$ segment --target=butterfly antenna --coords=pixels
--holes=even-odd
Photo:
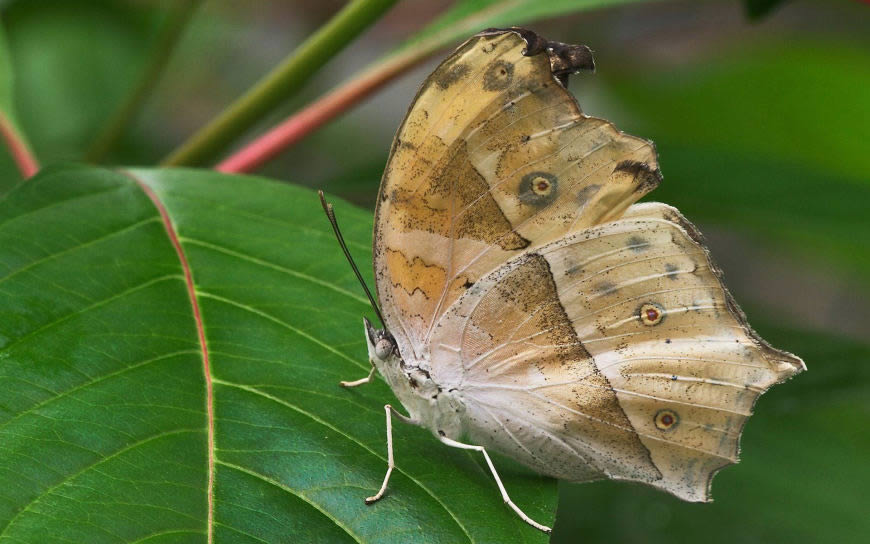
[[[332,204],[326,202],[323,191],[319,190],[318,192],[323,209],[332,227],[339,244],[346,258],[368,298],[372,308],[376,314],[383,328],[386,330],[386,324],[379,308],[371,292],[362,277],[360,272],[351,255],[338,225]]]

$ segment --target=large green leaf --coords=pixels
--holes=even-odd
[[[254,178],[237,178],[196,171],[113,171],[68,166],[51,168],[7,194],[0,206],[0,542],[203,542],[211,525],[217,542],[543,542],[545,536],[521,522],[503,503],[481,459],[471,453],[443,448],[425,429],[395,426],[397,468],[385,499],[370,507],[362,499],[378,488],[386,467],[383,403],[396,401],[382,380],[355,390],[340,389],[337,381],[361,377],[368,371],[361,319],[369,311],[310,191]],[[553,522],[556,484],[497,459],[513,498],[536,520]],[[370,261],[371,214],[338,202],[337,210],[353,253],[362,264]],[[207,365],[186,278],[189,271],[207,348]],[[209,459],[214,463],[213,495],[209,497]]]

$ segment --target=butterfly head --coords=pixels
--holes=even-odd
[[[364,318],[369,357],[376,366],[380,364],[387,363],[393,358],[399,358],[399,351],[395,340],[391,334],[385,329],[376,329],[367,318]]]

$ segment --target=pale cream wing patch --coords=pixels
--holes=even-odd
[[[772,348],[754,333],[722,283],[696,229],[671,206],[652,203],[631,206],[622,218],[569,235],[511,262],[488,276],[455,303],[438,324],[432,339],[433,378],[455,384],[469,411],[470,432],[485,440],[494,423],[505,432],[489,438],[491,445],[525,462],[529,448],[541,458],[539,449],[550,443],[556,463],[550,465],[547,458],[531,465],[550,475],[571,480],[588,480],[590,470],[576,469],[562,459],[568,445],[603,475],[649,483],[688,501],[708,501],[711,477],[721,468],[737,461],[740,434],[758,396],[773,385],[805,369],[801,359]],[[536,283],[506,284],[511,270],[530,257],[546,263],[537,277],[538,286],[553,282],[556,299],[541,298],[531,307],[517,303]],[[559,308],[575,335],[555,336],[541,316]],[[616,397],[618,409],[607,403],[610,418],[600,416],[601,405],[589,391],[598,390]],[[590,455],[583,442],[602,455]]]
[[[640,442],[610,385],[578,338],[568,317],[558,300],[557,287],[545,258],[533,252],[517,258],[481,280],[465,294],[437,325],[432,342],[432,378],[460,398],[466,409],[464,416],[472,441],[509,455],[542,473],[577,481],[586,481],[602,477],[624,477],[652,481],[660,477],[645,446]],[[550,387],[556,385],[562,393]]]
[[[527,44],[520,31],[492,31],[473,37],[443,62],[424,83],[396,137],[381,186],[375,220],[374,263],[378,294],[387,323],[405,358],[420,359],[435,322],[459,296],[483,276],[513,256],[577,230],[617,217],[632,203],[657,185],[659,177],[654,149],[649,142],[620,133],[608,122],[583,115],[575,100],[553,73],[558,62],[576,62],[579,69],[588,50],[579,46]]]

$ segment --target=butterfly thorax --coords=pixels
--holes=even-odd
[[[412,419],[431,430],[434,434],[456,439],[463,435],[461,416],[464,410],[454,391],[435,382],[424,361],[404,361],[392,337],[387,331],[375,329],[366,321],[366,335],[370,360],[391,388]]]

